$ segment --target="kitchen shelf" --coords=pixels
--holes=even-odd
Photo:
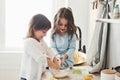
[[[120,23],[120,19],[96,19],[96,22],[100,22],[111,23]]]

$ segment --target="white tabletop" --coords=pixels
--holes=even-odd
[[[74,69],[71,69],[68,75],[68,76],[61,78],[56,78],[56,80],[82,80],[84,76],[85,76],[90,73],[89,72],[90,67],[88,66],[76,66],[74,67],[72,68]],[[75,74],[71,73],[74,72],[72,71],[76,69],[80,69],[82,72],[82,74]],[[93,80],[100,80],[100,76],[97,76],[93,75]],[[43,80],[45,80],[44,78]]]

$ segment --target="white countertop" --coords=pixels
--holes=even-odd
[[[75,68],[74,66],[72,70],[76,69],[80,69],[82,72],[82,74],[71,74],[71,71],[70,74],[67,74],[69,75],[63,78],[57,78],[57,80],[82,80],[83,76],[88,75],[86,74],[90,74],[89,73],[90,66],[75,66]],[[94,74],[93,79],[94,80],[100,80],[100,76],[95,76]],[[44,79],[43,78],[43,80],[44,80]]]

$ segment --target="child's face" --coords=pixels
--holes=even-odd
[[[58,24],[58,29],[60,34],[65,34],[67,31],[67,23],[68,23],[66,19],[65,18],[61,18]]]
[[[44,36],[46,36],[48,29],[44,30],[38,30],[34,31],[34,38],[40,41]]]

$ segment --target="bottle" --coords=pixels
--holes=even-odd
[[[46,79],[44,80],[50,80],[48,79],[53,78],[53,76],[50,71],[49,67],[46,67],[45,76]]]
[[[118,3],[119,7],[119,20],[120,18],[120,2]]]
[[[114,8],[113,15],[113,16],[115,19],[119,18],[119,5],[117,3]]]

